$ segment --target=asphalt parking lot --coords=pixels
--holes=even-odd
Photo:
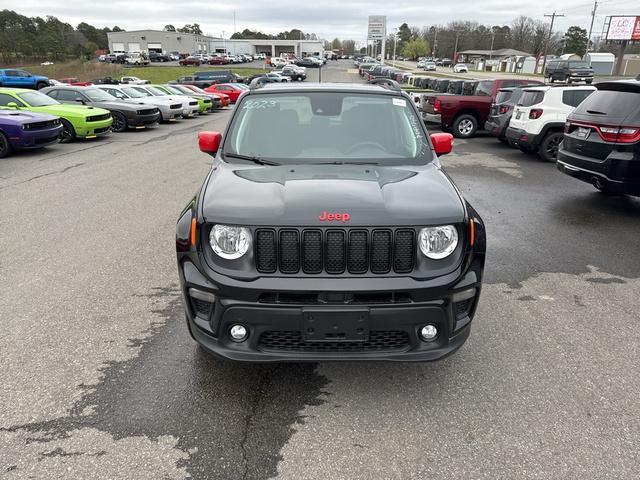
[[[454,356],[430,364],[344,363],[249,365],[218,361],[200,352],[186,330],[179,293],[174,250],[174,227],[178,214],[201,185],[211,161],[197,150],[196,132],[223,129],[232,112],[222,111],[176,124],[49,148],[46,152],[22,152],[0,162],[0,356],[0,477],[10,479],[372,479],[527,478],[636,479],[640,470],[639,343],[640,199],[606,196],[556,170],[555,166],[507,147],[489,137],[455,141],[455,151],[440,161],[485,221],[488,233],[488,254],[484,289],[469,341]],[[324,81],[360,81],[349,61],[330,62],[322,73]],[[308,69],[310,82],[318,70]]]

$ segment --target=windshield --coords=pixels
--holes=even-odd
[[[225,141],[224,155],[237,154],[290,164],[359,162],[392,165],[427,164],[432,158],[431,149],[422,124],[408,100],[398,97],[352,93],[307,92],[254,95],[244,98],[238,106]]]
[[[165,86],[162,88],[166,90],[171,94],[182,95],[190,93],[195,93],[184,87],[178,86]]]
[[[83,92],[90,100],[96,102],[107,101],[111,101],[118,100],[114,96],[100,89],[92,89],[84,90]]]
[[[482,96],[491,96],[493,91],[493,81],[482,81],[478,83],[478,84],[475,91],[475,95]]]
[[[55,105],[60,104],[56,100],[42,93],[38,92],[27,92],[17,94],[19,98],[25,101],[29,106],[34,107],[39,107],[44,106]]]
[[[569,62],[569,67],[572,68],[591,68],[591,67],[588,63],[584,62],[571,61],[573,62]]]
[[[132,87],[123,87],[122,90],[124,92],[132,98],[139,98],[148,97],[152,95],[143,90],[141,91]]]
[[[147,87],[146,89],[152,94],[156,96],[166,96],[167,94],[167,93],[158,88],[154,87]]]

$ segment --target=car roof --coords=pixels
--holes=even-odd
[[[402,92],[377,85],[365,84],[343,83],[312,83],[296,84],[292,83],[282,84],[275,84],[267,84],[260,88],[252,91],[256,93],[269,93],[308,92],[329,92],[352,93],[367,93],[389,95],[400,96]]]
[[[608,81],[604,82],[600,82],[595,85],[598,90],[620,91],[631,92],[636,92],[640,93],[640,80],[630,79],[624,79],[626,80]]]

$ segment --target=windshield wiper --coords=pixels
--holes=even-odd
[[[361,161],[363,162],[355,161],[333,161],[335,162],[330,162],[320,163],[318,164],[329,165],[379,165],[379,163],[377,162],[371,162]]]
[[[225,153],[224,156],[226,158],[232,158],[249,161],[261,165],[266,165],[277,166],[282,164],[275,162],[268,160],[266,160],[256,156],[252,156],[233,153]]]

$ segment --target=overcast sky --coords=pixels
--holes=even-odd
[[[556,20],[555,30],[565,31],[570,25],[579,25],[588,30],[593,0],[537,0],[533,1],[477,0],[454,0],[444,1],[422,0],[351,1],[339,0],[259,0],[219,2],[190,0],[114,0],[104,2],[65,0],[0,0],[0,9],[11,9],[28,16],[41,16],[52,15],[75,26],[82,21],[101,27],[117,25],[127,30],[150,28],[159,30],[168,23],[178,27],[188,23],[199,23],[204,33],[219,36],[224,32],[227,37],[234,32],[234,10],[237,30],[247,28],[273,34],[296,27],[329,40],[336,37],[361,41],[366,38],[367,15],[388,15],[388,31],[404,22],[412,26],[443,24],[455,20],[474,20],[487,25],[508,24],[518,15],[527,15],[540,20],[555,10],[567,16]],[[595,35],[600,34],[606,15],[640,15],[640,2],[636,0],[600,0],[593,31]]]

